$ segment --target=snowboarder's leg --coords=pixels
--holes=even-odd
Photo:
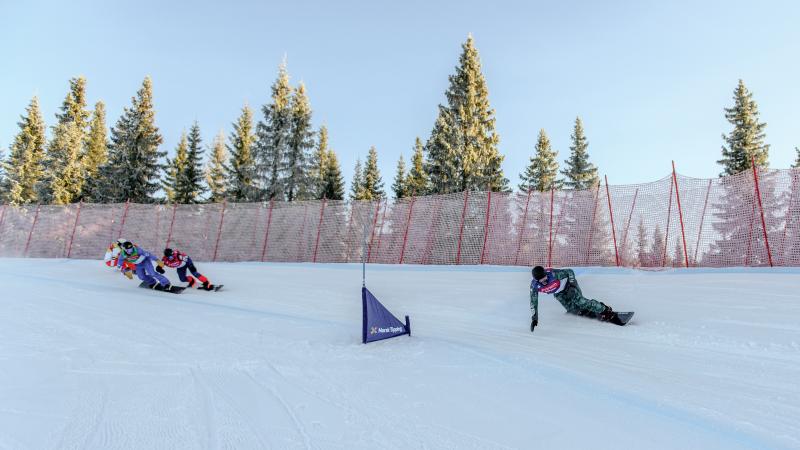
[[[210,290],[212,287],[209,280],[205,276],[198,272],[191,259],[192,258],[187,258],[187,262],[186,266],[193,275],[201,282],[203,286],[206,290]]]
[[[187,269],[186,266],[185,266],[177,268],[177,273],[180,281],[183,282],[189,282],[191,287],[193,283],[193,279],[189,280],[193,277],[187,277],[186,273]]]
[[[144,272],[146,276],[149,276],[151,280],[157,282],[165,287],[171,285],[170,281],[164,276],[156,272],[150,259],[146,259],[146,260],[139,264],[137,264],[137,275],[140,267],[141,267]],[[143,279],[143,281],[149,281],[144,279]]]
[[[556,297],[562,304],[569,313],[594,317],[598,317],[600,313],[606,310],[606,306],[602,302],[584,297],[579,287],[574,285],[570,284],[565,290]]]

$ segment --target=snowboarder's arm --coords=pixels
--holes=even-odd
[[[532,283],[530,290],[530,303],[532,317],[538,315],[538,291]]]
[[[569,283],[573,285],[577,285],[576,278],[573,269],[553,269],[552,271],[556,278],[560,280],[565,280],[569,281]]]

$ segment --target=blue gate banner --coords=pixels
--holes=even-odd
[[[364,344],[371,342],[385,339],[407,334],[410,335],[410,321],[408,316],[405,316],[406,323],[404,324],[386,309],[380,302],[366,287],[362,287],[363,325],[362,335]]]

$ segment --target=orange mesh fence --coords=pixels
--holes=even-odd
[[[346,202],[325,200],[297,202],[231,203],[188,205],[139,204],[96,204],[0,206],[0,257],[100,258],[111,241],[123,237],[159,255],[165,246],[180,249],[199,261],[361,262],[362,257],[375,264],[482,264],[511,265],[665,267],[800,266],[800,170],[759,170],[713,179],[699,179],[673,174],[654,182],[634,185],[599,185],[587,190],[518,193],[468,192],[391,200]]]

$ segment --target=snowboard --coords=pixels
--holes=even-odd
[[[211,285],[213,286],[209,289],[207,289],[202,286],[198,287],[197,289],[201,290],[210,291],[216,291],[214,292],[221,290],[224,285],[220,284],[221,285]]]
[[[634,312],[616,312],[616,318],[608,321],[616,325],[623,326],[627,324],[631,320],[634,315]]]
[[[165,292],[176,294],[180,294],[185,288],[180,286],[170,285],[170,289],[165,289],[162,285],[158,284],[154,286],[149,285],[142,281],[139,285],[140,288],[150,289],[153,290]]]

